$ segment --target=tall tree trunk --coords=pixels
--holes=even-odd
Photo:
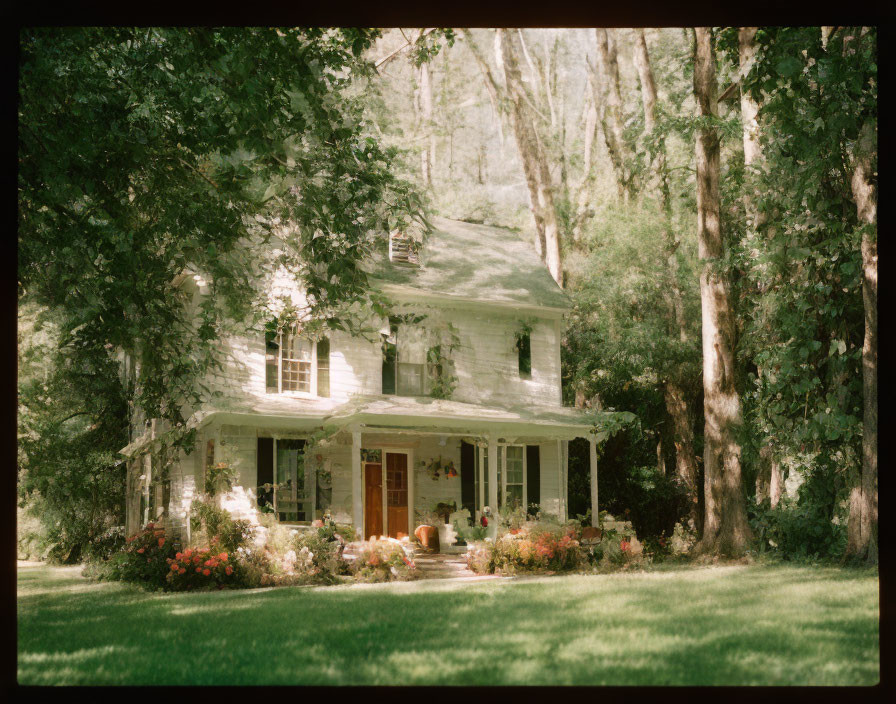
[[[597,176],[593,167],[593,153],[595,149],[595,140],[598,118],[598,112],[595,97],[597,93],[590,69],[586,78],[591,89],[585,96],[586,106],[584,112],[583,176],[578,188],[576,209],[571,229],[572,244],[579,247],[582,243],[582,237],[585,224],[594,212],[590,205],[593,194],[592,189]]]
[[[699,257],[703,264],[700,279],[702,308],[704,407],[705,424],[704,478],[705,514],[702,538],[696,547],[698,553],[734,556],[743,554],[751,537],[744,501],[740,459],[741,449],[737,440],[737,433],[742,421],[739,397],[735,387],[734,368],[735,323],[727,274],[721,268],[724,248],[720,224],[720,147],[717,128],[705,122],[698,132],[696,141],[698,240]],[[717,93],[712,32],[710,28],[695,28],[694,92],[700,118],[717,118]]]
[[[504,71],[514,132],[529,187],[538,232],[538,239],[543,241],[543,258],[554,280],[562,287],[562,271],[559,244],[559,226],[550,175],[544,152],[537,135],[533,117],[527,102],[518,63],[515,44],[517,36],[514,32],[498,29]]]
[[[628,164],[630,160],[623,132],[622,103],[618,70],[618,62],[614,43],[610,42],[607,29],[596,28],[598,76],[595,82],[599,87],[600,95],[595,95],[595,102],[602,108],[600,113],[604,136],[616,176],[620,195],[623,201],[627,202],[631,195],[631,177]]]
[[[698,506],[697,465],[694,443],[693,416],[687,394],[681,386],[673,382],[667,382],[664,386],[664,395],[666,408],[673,422],[673,440],[676,452],[676,475],[687,491],[689,502],[688,517],[692,524],[690,528],[695,529],[699,523]]]
[[[850,510],[848,528],[847,556],[876,563],[878,559],[878,469],[877,446],[878,435],[877,344],[877,286],[878,270],[876,209],[877,205],[876,182],[873,171],[873,162],[876,155],[876,120],[868,120],[862,126],[855,148],[851,187],[862,229],[861,249],[863,270],[862,290],[864,307],[865,331],[862,354],[863,372],[863,410],[862,467],[861,476],[854,479],[850,494]]]
[[[687,396],[678,381],[670,381],[665,385],[664,394],[666,409],[673,421],[677,475],[687,489],[690,500],[690,518],[695,528],[700,520],[696,514],[698,501],[697,468],[693,437],[692,413]],[[664,214],[663,232],[664,248],[668,266],[668,286],[669,304],[680,341],[687,342],[689,336],[684,315],[683,299],[678,279],[679,271],[677,253],[679,244],[672,227],[672,209],[668,181],[664,140],[660,137],[653,158],[654,179]],[[652,132],[656,125],[657,94],[644,33],[640,28],[636,31],[635,60],[640,79],[646,131]]]
[[[500,88],[495,79],[481,51],[469,31],[467,29],[464,34],[465,42],[481,71],[483,76],[490,102],[492,107],[499,139],[499,144],[503,147],[504,139],[502,113],[499,94]]]
[[[755,497],[757,503],[761,503],[768,497],[772,508],[776,507],[780,499],[783,487],[783,478],[780,466],[780,462],[776,456],[771,445],[766,444],[761,447],[759,454],[759,470],[757,474],[755,485]]]
[[[420,107],[421,121],[424,137],[424,145],[421,152],[421,163],[424,185],[429,188],[432,184],[432,171],[434,162],[435,146],[435,136],[432,121],[432,88],[428,63],[424,62],[420,65],[419,72],[420,94]]]

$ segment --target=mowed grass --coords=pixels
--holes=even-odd
[[[879,681],[879,593],[877,572],[815,567],[735,565],[607,575],[550,577],[465,583],[433,582],[179,594],[146,593],[118,584],[94,584],[81,577],[79,568],[20,567],[18,574],[18,683],[52,685],[91,684],[166,685],[170,684],[567,685],[872,685]]]

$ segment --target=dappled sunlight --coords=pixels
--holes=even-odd
[[[866,575],[836,570],[827,583],[811,568],[736,565],[660,572],[493,580],[460,584],[421,582],[378,584],[371,587],[291,588],[175,594],[145,593],[123,589],[94,595],[83,580],[54,579],[51,570],[21,586],[23,592],[37,590],[41,596],[19,599],[19,680],[24,683],[145,684],[840,684],[873,682],[878,676],[877,579]]]

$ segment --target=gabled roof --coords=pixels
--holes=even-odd
[[[431,221],[434,227],[422,247],[420,266],[391,262],[385,257],[376,258],[371,269],[371,279],[388,292],[398,287],[413,289],[443,297],[469,301],[529,306],[567,310],[571,307],[569,299],[553,279],[545,265],[536,254],[531,237],[502,228],[434,217]]]

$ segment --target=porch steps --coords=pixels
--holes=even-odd
[[[414,561],[422,579],[465,579],[481,577],[467,567],[465,555],[461,554],[434,554],[416,553]]]

